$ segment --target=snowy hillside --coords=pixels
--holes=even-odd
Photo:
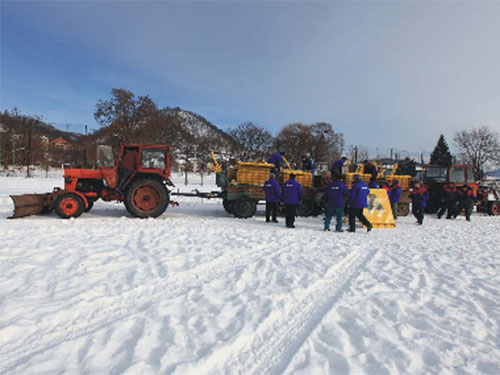
[[[183,110],[179,108],[168,108],[162,110],[163,115],[167,117],[175,117],[184,133],[184,136],[197,140],[206,139],[218,140],[224,148],[229,149],[234,142],[234,141],[229,135],[207,120],[201,116],[189,111]]]
[[[500,218],[474,214],[470,223],[461,218],[453,221],[427,216],[422,227],[410,216],[399,219],[397,228],[349,233],[322,232],[322,218],[298,218],[295,229],[286,229],[282,218],[278,224],[265,223],[262,206],[254,218],[238,220],[224,212],[220,201],[179,197],[180,207],[170,207],[159,219],[131,219],[122,204],[97,202],[92,210],[75,220],[60,220],[55,214],[8,220],[12,205],[7,195],[28,192],[45,192],[63,184],[62,178],[0,178],[0,374],[240,374],[245,375],[288,374],[500,374]],[[216,186],[184,186],[178,177],[179,189],[216,190]]]

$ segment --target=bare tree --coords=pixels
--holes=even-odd
[[[498,133],[485,126],[473,129],[469,131],[463,130],[456,133],[454,138],[454,142],[457,149],[459,158],[462,162],[473,165],[475,177],[478,180],[482,178],[485,167],[500,165],[500,142]]]
[[[286,125],[280,132],[275,140],[276,150],[285,152],[286,157],[292,164],[301,165],[301,155],[310,154],[312,158],[319,162],[332,162],[342,154],[344,146],[344,141],[342,133],[335,132],[331,124],[322,122],[311,125],[305,125],[301,123],[297,123]]]
[[[271,133],[265,129],[256,125],[251,122],[245,122],[230,130],[229,133],[242,147],[242,155],[239,157],[246,160],[256,160],[265,158],[272,149],[273,141],[273,137]]]

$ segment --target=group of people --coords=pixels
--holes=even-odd
[[[326,215],[324,227],[324,231],[330,231],[330,225],[332,217],[336,216],[336,232],[342,232],[342,225],[344,213],[344,207],[346,207],[349,215],[349,232],[355,232],[355,219],[358,218],[367,227],[367,231],[371,230],[372,226],[363,213],[363,209],[368,206],[369,186],[362,181],[359,175],[355,175],[355,179],[350,190],[347,187],[340,179],[339,175],[335,175],[332,180],[326,187],[323,195],[323,199],[326,210]],[[266,202],[266,222],[278,222],[277,218],[278,202],[283,201],[285,206],[286,227],[291,228],[295,228],[295,219],[298,207],[302,199],[302,186],[296,179],[296,175],[292,173],[288,181],[284,182],[282,190],[276,179],[275,173],[271,173],[269,179],[265,182],[264,187]]]
[[[446,219],[455,219],[462,210],[464,210],[467,222],[469,221],[474,204],[477,203],[477,199],[472,188],[467,185],[463,185],[457,188],[454,183],[447,183],[442,188],[440,196],[440,207],[437,214],[438,220],[447,212]]]
[[[355,221],[357,217],[366,227],[368,232],[372,229],[372,225],[363,213],[364,208],[368,207],[368,199],[370,188],[381,188],[376,181],[377,171],[376,166],[365,160],[365,172],[371,174],[370,185],[366,184],[361,178],[359,174],[355,174],[350,191],[342,180],[342,170],[347,157],[342,157],[334,162],[330,169],[332,179],[324,189],[322,202],[325,208],[325,214],[324,230],[329,232],[332,219],[335,215],[336,221],[335,232],[343,232],[342,225],[345,211],[348,215],[348,232],[356,232]],[[291,174],[289,180],[285,182],[282,190],[276,179],[276,170],[279,171],[282,159],[282,152],[272,156],[268,161],[275,164],[269,179],[264,185],[264,189],[266,201],[266,222],[277,222],[278,203],[283,200],[285,207],[286,227],[293,228],[298,207],[302,199],[302,186],[296,179],[295,174]],[[423,225],[424,212],[429,195],[427,188],[416,182],[409,196],[412,201],[412,213],[416,218],[418,224]],[[397,219],[398,206],[400,201],[402,188],[397,178],[384,183],[382,187],[387,192],[394,218]]]

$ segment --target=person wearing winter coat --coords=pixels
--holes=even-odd
[[[466,218],[466,220],[469,221],[474,204],[477,203],[477,198],[474,193],[473,189],[469,185],[464,185],[458,189],[456,194],[458,203],[458,208],[454,214],[454,218],[456,218],[463,208]]]
[[[440,219],[443,215],[446,210],[447,212],[446,219],[451,219],[455,216],[456,206],[456,196],[457,190],[454,183],[451,182],[444,185],[441,190],[440,195],[440,207],[437,214],[437,218]]]
[[[285,206],[286,220],[286,227],[291,228],[295,228],[294,224],[296,215],[296,211],[302,199],[302,187],[300,183],[295,180],[296,175],[292,173],[289,180],[283,185],[283,198]]]
[[[369,187],[372,189],[376,189],[380,188],[379,184],[377,183],[376,178],[372,177],[371,176],[370,181]]]
[[[372,225],[364,215],[362,210],[368,206],[369,189],[368,185],[362,181],[359,174],[355,174],[353,183],[350,191],[350,195],[347,203],[349,215],[349,232],[355,232],[355,219],[358,218],[367,228],[367,232],[371,231]]]
[[[269,178],[264,184],[264,189],[266,204],[266,222],[270,222],[270,218],[272,217],[272,222],[278,223],[277,217],[277,213],[278,203],[281,198],[281,189],[279,183],[275,179],[275,174],[271,173]]]
[[[365,174],[369,174],[373,177],[376,178],[378,173],[377,167],[371,162],[370,162],[366,160],[364,162],[364,172]]]
[[[389,181],[384,181],[382,185],[382,188],[386,191],[388,198],[389,202],[391,199],[391,188],[392,180],[387,180]]]
[[[274,154],[267,160],[268,163],[276,165],[275,166],[273,169],[273,173],[277,173],[280,171],[281,167],[281,163],[283,162],[283,158],[284,154],[283,152],[279,152]]]
[[[338,176],[334,176],[332,181],[328,183],[323,194],[323,200],[325,204],[326,208],[326,213],[324,227],[324,231],[330,231],[330,225],[333,214],[336,216],[336,232],[343,232],[342,227],[342,223],[344,211],[343,209],[344,205],[344,198],[347,198],[349,195],[349,191],[346,185],[342,182]]]
[[[402,188],[397,178],[395,178],[392,183],[390,189],[391,189],[390,198],[391,206],[393,214],[394,219],[397,220],[398,216],[398,205],[400,201]]]
[[[337,176],[340,178],[342,175],[342,169],[344,164],[347,159],[345,156],[344,156],[339,159],[335,161],[332,165],[330,169],[330,173],[331,173],[333,177]]]
[[[423,225],[424,214],[424,210],[427,205],[427,201],[429,194],[426,188],[420,184],[421,183],[416,182],[409,196],[412,201],[412,213],[416,218],[419,225]]]

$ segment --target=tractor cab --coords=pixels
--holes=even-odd
[[[477,184],[475,183],[474,170],[472,165],[457,165],[459,164],[448,167],[436,166],[425,166],[424,183],[426,185],[430,195],[426,210],[428,213],[432,213],[436,212],[440,204],[440,195],[442,187],[447,183],[453,183],[458,187],[468,184],[477,196]]]

